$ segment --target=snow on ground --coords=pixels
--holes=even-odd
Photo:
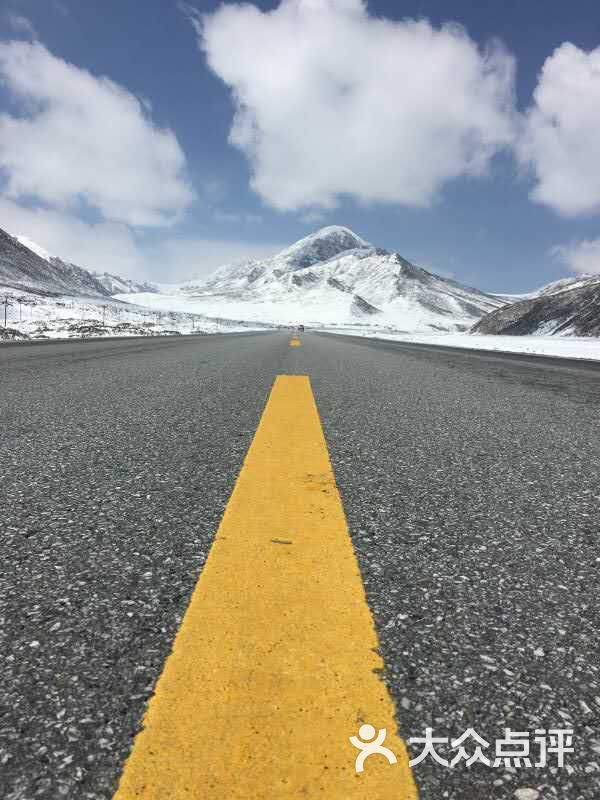
[[[305,309],[291,306],[279,318],[273,319],[273,308],[253,309],[257,315],[249,320],[249,304],[243,301],[226,305],[198,303],[198,298],[176,293],[170,295],[150,293],[135,294],[136,303],[128,302],[133,295],[118,295],[113,298],[52,297],[0,288],[0,302],[8,296],[7,321],[4,328],[4,306],[0,303],[0,341],[15,338],[30,339],[75,338],[105,336],[145,336],[188,334],[207,334],[262,329],[288,323],[301,322],[308,328],[344,335],[355,335],[399,341],[454,347],[554,356],[568,358],[600,360],[600,339],[542,335],[528,336],[511,336],[458,333],[425,333],[402,331],[391,325],[374,325],[367,322],[342,325],[324,325],[306,318]]]
[[[307,306],[299,303],[296,297],[291,297],[288,302],[280,301],[274,302],[270,297],[263,302],[244,299],[233,299],[219,295],[191,295],[175,292],[169,294],[164,290],[159,293],[140,293],[135,296],[138,303],[155,310],[173,310],[180,313],[193,313],[213,317],[225,317],[229,319],[242,319],[257,323],[267,320],[274,325],[292,325],[300,323],[310,326],[322,324],[323,318],[331,315],[331,302]],[[128,295],[116,294],[116,299],[125,300]]]
[[[533,355],[542,355],[576,359],[600,360],[600,339],[589,337],[562,337],[538,335],[524,336],[491,335],[462,333],[453,333],[425,334],[394,331],[369,327],[350,326],[343,328],[320,328],[324,331],[344,335],[355,335],[397,341],[428,344],[432,345],[528,354]]]
[[[147,308],[138,303],[124,302],[109,298],[70,296],[52,297],[0,287],[0,341],[11,340],[124,336],[145,336],[191,334],[208,334],[251,330],[266,327],[260,324],[221,318],[212,318],[198,314]],[[9,301],[5,310],[4,302],[5,297]],[[4,315],[6,310],[6,325]]]
[[[347,321],[361,316],[352,312],[354,294],[334,289],[325,283],[319,287],[285,292],[279,284],[272,293],[267,294],[262,298],[246,293],[237,298],[229,295],[201,293],[188,294],[171,289],[169,294],[165,288],[159,293],[140,293],[135,295],[137,302],[149,308],[160,310],[173,310],[183,313],[194,313],[214,317],[223,317],[259,322],[268,320],[270,324],[287,326],[301,324],[307,327],[320,327],[326,325],[338,327],[354,326]],[[449,323],[448,317],[422,307],[411,296],[396,298],[389,312],[377,315],[381,327],[396,327],[398,318],[403,319],[409,329],[427,332],[444,322],[453,327],[461,325],[465,330],[475,322],[477,317],[468,317],[457,308]],[[131,295],[117,294],[116,299],[125,300]],[[446,304],[451,305],[455,302],[453,298],[446,298]]]

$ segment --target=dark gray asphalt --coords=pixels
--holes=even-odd
[[[0,407],[3,449],[0,476],[3,499],[0,594],[0,797],[10,800],[37,798],[111,798],[120,769],[191,592],[276,373],[310,374],[363,574],[404,736],[459,736],[470,726],[491,743],[508,727],[533,733],[536,728],[575,727],[574,752],[566,757],[569,768],[442,767],[427,760],[414,768],[422,800],[493,798],[589,800],[600,797],[600,592],[598,532],[600,513],[600,372],[597,368],[507,356],[459,353],[387,343],[305,334],[302,348],[289,348],[286,333],[0,347]]]

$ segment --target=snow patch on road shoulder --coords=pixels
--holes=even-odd
[[[323,332],[367,337],[394,341],[471,349],[479,349],[488,351],[505,352],[600,361],[600,339],[587,337],[562,337],[533,335],[529,336],[486,335],[463,333],[416,334],[368,329],[344,329],[322,328]]]

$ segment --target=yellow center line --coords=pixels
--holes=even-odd
[[[404,742],[396,732],[393,704],[379,673],[384,664],[376,651],[378,644],[309,381],[306,376],[279,376],[276,380],[200,578],[123,773],[115,800],[236,800],[283,800],[289,798],[329,800],[416,800],[417,794]],[[380,755],[369,755],[360,774],[355,772],[356,749],[349,741],[364,723],[388,730],[385,745],[398,757],[395,765]]]

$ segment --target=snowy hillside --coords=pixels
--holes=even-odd
[[[515,303],[486,315],[472,329],[474,333],[517,336],[526,335],[557,335],[561,336],[596,337],[600,336],[600,276],[579,277],[559,280],[541,289],[532,298]]]
[[[582,287],[586,287],[600,283],[600,275],[580,275],[557,280],[542,287],[530,297],[539,297],[553,295],[563,291]]]
[[[138,282],[106,272],[92,272],[52,255],[44,248],[24,235],[13,236],[0,229],[0,286],[26,290],[38,290],[52,293],[107,297],[116,294],[129,294],[159,291],[155,284],[148,282]]]
[[[466,330],[486,313],[503,305],[502,300],[436,275],[412,264],[398,254],[375,247],[345,227],[330,226],[302,239],[271,258],[261,261],[247,261],[221,267],[205,280],[184,284],[169,295],[165,290],[153,297],[146,294],[136,300],[155,308],[173,308],[180,311],[192,310],[203,313],[287,324],[329,325],[366,322],[394,326],[403,330],[444,331]]]
[[[44,250],[23,236],[17,238],[0,229],[0,286],[18,290],[30,290],[46,293],[97,296],[108,296],[109,292],[91,273],[84,269],[51,256]]]
[[[151,295],[158,290],[153,284],[139,283],[107,273],[97,275],[53,256],[26,236],[13,236],[0,229],[0,289],[2,301],[2,312],[0,326],[0,342],[16,340],[124,336],[156,336],[182,334],[204,334],[268,328],[268,324],[258,322],[250,324],[242,320],[224,319],[221,314],[215,319],[191,312],[177,313],[173,310],[150,309],[132,301],[144,296],[136,292],[143,291]],[[127,302],[112,300],[111,295],[117,292],[124,293]]]
[[[158,292],[159,288],[154,284],[150,282],[138,282],[131,279],[124,278],[107,272],[93,272],[94,277],[103,285],[110,295],[123,294],[131,294],[147,292]]]
[[[4,290],[2,294],[3,303],[0,327],[0,342],[73,338],[148,336],[157,336],[191,334],[199,335],[226,332],[240,332],[269,328],[266,324],[207,317],[203,315],[152,310],[134,303],[117,301],[110,298],[63,295],[59,296],[20,291],[12,294]],[[3,321],[6,312],[6,326],[2,325]]]
[[[49,262],[53,257],[49,252],[39,245],[27,237],[22,235],[18,235],[15,237],[19,243],[26,247],[37,255],[41,258]]]

